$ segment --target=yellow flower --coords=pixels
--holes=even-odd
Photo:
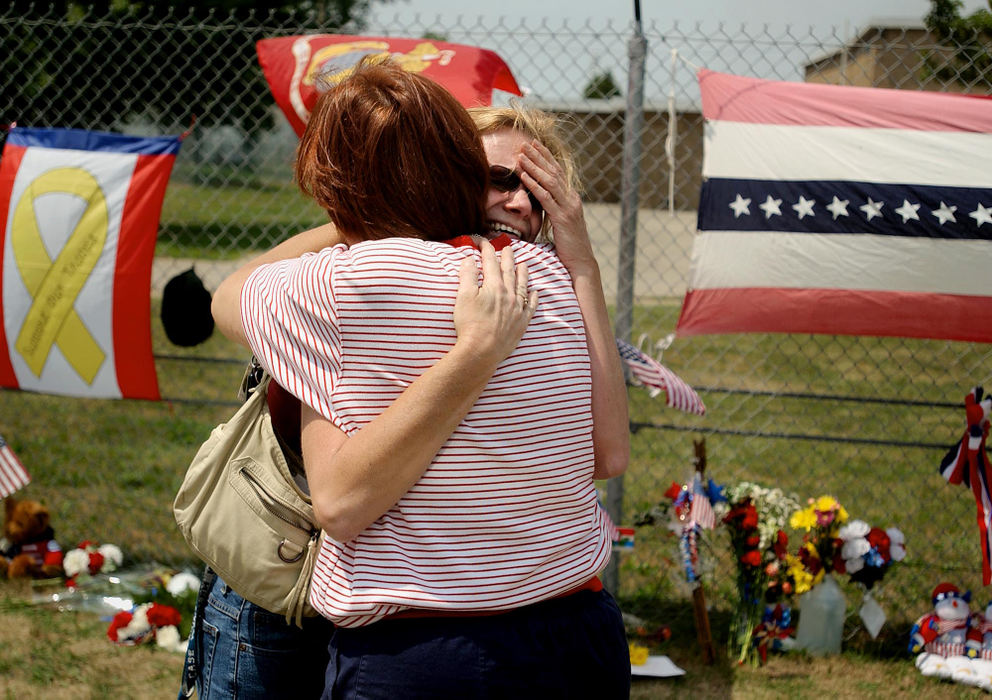
[[[649,654],[648,648],[634,643],[630,643],[629,646],[630,664],[635,665],[642,665],[647,662]]]
[[[828,512],[840,507],[840,504],[831,496],[820,496],[815,503],[815,510],[822,512]]]
[[[798,530],[802,529],[808,532],[816,525],[816,516],[813,507],[809,507],[795,512],[790,516],[789,524],[793,529]]]
[[[790,554],[786,556],[786,561],[788,568],[788,574],[793,580],[795,587],[795,593],[798,595],[810,590],[812,583],[812,576],[804,567],[800,559],[794,555]]]

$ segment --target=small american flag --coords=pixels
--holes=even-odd
[[[618,338],[616,342],[621,358],[626,364],[635,378],[649,389],[652,397],[663,391],[666,395],[666,405],[682,411],[699,415],[705,415],[705,406],[695,390],[673,372],[634,346]]]
[[[20,461],[0,435],[0,498],[4,498],[30,483],[30,476]]]
[[[715,526],[715,515],[708,495],[702,485],[702,480],[701,475],[697,472],[694,477],[692,485],[692,497],[689,518],[693,522],[705,529],[713,529]]]

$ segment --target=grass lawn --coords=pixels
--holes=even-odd
[[[120,647],[106,639],[107,622],[88,612],[63,612],[29,603],[30,591],[25,582],[0,582],[0,697],[28,700],[95,700],[112,697],[171,700],[176,695],[183,656],[150,646]],[[742,698],[762,700],[776,698],[885,698],[926,697],[935,699],[970,698],[985,696],[979,689],[922,677],[908,658],[882,659],[849,651],[835,657],[815,658],[799,653],[770,656],[767,666],[756,668],[729,665],[723,658],[710,666],[702,662],[691,625],[675,625],[672,638],[656,649],[687,672],[683,677],[662,679],[634,678],[631,696],[634,700],[670,698]]]
[[[909,624],[928,609],[930,591],[940,580],[981,591],[973,499],[967,490],[946,485],[935,469],[947,447],[960,438],[964,416],[960,403],[966,390],[988,373],[987,346],[897,339],[749,335],[683,338],[665,352],[663,361],[699,390],[708,408],[705,418],[678,413],[637,386],[629,389],[633,458],[623,483],[624,526],[659,502],[670,483],[689,477],[694,437],[706,436],[709,459],[708,475],[723,484],[748,480],[794,492],[801,500],[828,493],[838,498],[852,515],[884,528],[894,524],[906,533],[909,557],[889,572],[875,596],[890,617],[879,640],[867,640],[856,617],[861,591],[847,585],[849,651],[840,657],[816,660],[800,655],[776,656],[762,670],[700,663],[690,602],[675,540],[665,525],[638,527],[634,551],[621,555],[619,596],[623,609],[672,628],[673,639],[656,648],[688,671],[684,679],[634,682],[634,698],[691,697],[973,697],[980,691],[922,678],[904,651]],[[197,348],[179,350],[167,342],[153,306],[153,339],[162,394],[176,400],[159,402],[87,400],[0,390],[0,430],[35,478],[21,495],[47,502],[56,536],[65,549],[85,539],[118,544],[125,553],[125,564],[155,562],[179,568],[197,562],[177,531],[171,512],[172,499],[193,454],[214,425],[231,415],[246,352],[216,336]],[[0,697],[174,697],[180,659],[163,651],[115,648],[103,635],[107,624],[83,613],[59,613],[28,604],[16,585],[0,583]],[[165,202],[157,255],[224,258],[257,249],[324,220],[293,188],[284,186],[234,187],[205,188],[173,181]],[[725,535],[719,531],[701,538],[701,567],[717,641],[726,639],[727,616],[734,603],[734,576]],[[680,304],[665,299],[635,308],[634,339],[643,333],[656,338],[674,327]]]

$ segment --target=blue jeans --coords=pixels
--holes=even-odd
[[[498,700],[553,700],[559,698],[594,698],[598,700],[623,700],[629,697],[631,682],[629,652],[620,610],[609,593],[585,591],[500,614],[471,617],[436,617],[387,619],[361,628],[336,630],[332,636],[324,699],[377,700]]]
[[[202,617],[201,673],[196,687],[198,700],[233,700],[293,698],[319,698],[322,692],[328,656],[328,643],[334,626],[322,617],[304,618],[303,629],[287,624],[284,617],[270,612],[245,600],[218,578],[211,589]]]

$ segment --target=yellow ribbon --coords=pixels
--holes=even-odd
[[[40,377],[52,346],[57,345],[68,362],[88,385],[92,383],[106,355],[73,308],[75,301],[99,259],[108,235],[109,219],[107,203],[99,183],[90,173],[81,168],[65,167],[47,171],[31,182],[19,200],[12,219],[11,241],[14,259],[32,301],[14,346],[35,375]],[[39,197],[54,193],[76,195],[87,203],[86,209],[54,261],[49,257],[37,223],[35,204]]]

